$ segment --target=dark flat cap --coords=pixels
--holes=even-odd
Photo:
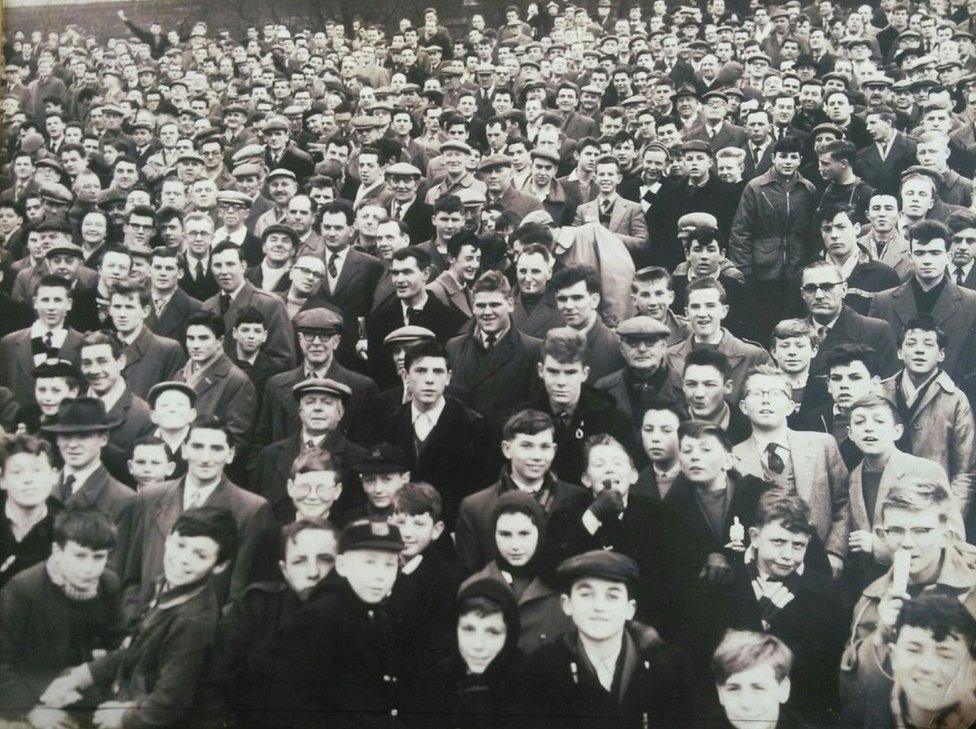
[[[400,447],[387,443],[379,443],[366,451],[355,465],[355,470],[359,473],[366,474],[389,473],[402,473],[410,470],[409,460],[406,452]]]
[[[181,392],[189,398],[191,406],[195,404],[197,397],[196,391],[191,387],[185,383],[177,381],[164,381],[156,384],[152,386],[146,398],[151,407],[154,407],[157,399],[164,393],[173,390]]]
[[[297,383],[292,388],[292,394],[295,399],[298,400],[305,395],[312,394],[324,394],[339,398],[343,403],[347,403],[352,394],[351,388],[344,384],[328,378],[310,378]]]
[[[337,333],[342,331],[343,327],[343,322],[341,316],[334,312],[323,307],[318,307],[298,312],[293,319],[293,324],[296,330],[308,330],[325,331]]]
[[[338,548],[340,554],[354,550],[374,550],[398,553],[402,551],[404,547],[398,528],[384,520],[359,519],[350,523],[340,533]]]
[[[299,245],[299,235],[292,227],[282,224],[271,224],[262,231],[261,240],[264,241],[272,234],[283,234],[288,236],[294,246]]]
[[[616,552],[604,550],[592,550],[563,561],[557,569],[557,576],[564,591],[568,592],[576,581],[585,578],[593,578],[631,585],[639,579],[639,570],[637,564],[632,558]]]

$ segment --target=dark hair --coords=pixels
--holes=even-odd
[[[72,285],[68,280],[60,276],[53,274],[44,274],[33,288],[33,295],[36,295],[40,288],[45,287],[57,287],[65,289],[68,298],[72,298]]]
[[[414,259],[417,265],[418,269],[423,270],[429,268],[431,264],[431,256],[423,249],[416,246],[407,246],[394,252],[390,261],[403,261],[409,259]]]
[[[946,224],[950,231],[954,234],[968,228],[976,228],[976,215],[969,209],[963,209],[953,213],[946,219]]]
[[[784,136],[776,140],[773,146],[773,154],[774,158],[778,154],[791,154],[793,153],[802,154],[802,145],[800,140],[792,136]]]
[[[457,258],[461,250],[465,246],[471,246],[475,248],[480,252],[482,248],[481,242],[477,235],[469,231],[462,230],[447,240],[447,258]]]
[[[682,374],[682,377],[690,366],[710,366],[716,369],[722,375],[723,381],[730,381],[732,373],[732,367],[727,357],[720,352],[710,349],[693,349],[686,358]]]
[[[260,324],[267,329],[267,323],[262,313],[256,308],[252,306],[243,310],[239,315],[234,325],[235,329],[242,324]]]
[[[392,498],[393,513],[401,513],[411,516],[419,516],[423,514],[429,514],[435,523],[440,520],[442,512],[442,499],[437,489],[428,483],[422,482],[406,484],[395,493]]]
[[[768,662],[772,664],[776,678],[780,682],[789,677],[793,663],[793,652],[785,643],[775,636],[765,633],[729,629],[716,650],[712,659],[712,671],[719,686],[724,685],[731,676],[743,672],[763,663]]]
[[[124,351],[124,344],[115,336],[111,332],[102,330],[97,330],[88,332],[83,335],[81,344],[79,348],[79,354],[86,347],[104,345],[109,345],[112,353],[112,357],[117,360],[121,357]]]
[[[678,434],[679,442],[686,437],[700,439],[706,436],[711,436],[717,439],[727,452],[732,452],[732,444],[728,433],[720,426],[709,422],[696,420],[689,420],[679,424]]]
[[[505,422],[503,428],[502,439],[506,441],[513,439],[517,435],[521,434],[530,435],[535,435],[548,430],[554,432],[555,428],[552,418],[547,414],[538,410],[526,409],[517,412],[509,417]]]
[[[184,537],[208,537],[215,541],[218,546],[217,565],[233,557],[237,546],[237,524],[231,513],[225,509],[209,506],[203,506],[189,509],[181,514],[172,527],[171,534],[178,534]]]
[[[830,142],[822,148],[820,154],[828,155],[833,161],[842,161],[846,162],[853,167],[857,157],[857,149],[854,144],[846,140],[841,139]]]
[[[152,207],[145,205],[136,205],[128,211],[124,220],[128,223],[133,216],[146,217],[152,219],[154,226],[156,222],[156,212]]]
[[[471,288],[472,295],[483,292],[500,292],[506,297],[511,296],[511,285],[503,274],[496,270],[488,270],[477,279]]]
[[[321,230],[321,225],[324,215],[328,214],[333,215],[341,214],[345,217],[347,226],[351,226],[355,220],[355,212],[351,204],[344,200],[337,199],[327,202],[319,207],[316,213],[316,217],[315,226],[316,230]]]
[[[459,213],[463,214],[464,210],[463,204],[459,197],[455,195],[447,194],[438,198],[434,205],[434,216],[441,212],[450,214]]]
[[[864,364],[870,375],[874,376],[878,374],[876,353],[873,348],[863,345],[846,343],[834,346],[827,352],[824,360],[825,370],[828,374],[833,367],[848,365],[858,360]]]
[[[926,244],[937,239],[943,239],[947,251],[951,244],[951,233],[948,227],[943,223],[939,221],[926,219],[915,224],[910,228],[908,237],[910,251],[916,243],[921,244]]]
[[[690,250],[692,243],[696,244],[703,247],[707,246],[714,242],[718,244],[720,251],[725,249],[723,237],[718,229],[710,226],[704,226],[696,228],[683,237],[683,245],[686,251]],[[691,283],[694,283],[702,279],[697,279]]]
[[[51,443],[45,439],[38,436],[23,434],[10,434],[0,438],[0,473],[2,473],[8,459],[16,455],[24,453],[32,455],[45,455],[50,465],[54,466],[53,451]]]
[[[54,524],[53,542],[63,549],[69,541],[92,550],[109,550],[113,548],[116,542],[116,528],[109,517],[103,512],[95,508],[66,507],[55,517]]]
[[[145,307],[149,306],[151,302],[150,294],[148,288],[137,279],[130,279],[121,281],[115,284],[110,291],[109,302],[115,295],[130,296],[136,295],[140,306]]]
[[[951,635],[956,635],[968,648],[971,658],[976,658],[976,620],[957,598],[944,594],[924,593],[904,604],[898,616],[895,626],[895,636],[906,626],[926,629],[932,633],[935,640],[941,642]]]
[[[592,267],[580,264],[573,264],[564,268],[554,275],[549,285],[550,291],[557,292],[561,289],[572,287],[581,281],[585,283],[587,292],[591,294],[601,294],[600,282],[595,271]]]
[[[757,508],[754,525],[758,528],[774,522],[780,522],[786,531],[812,536],[816,530],[811,522],[810,509],[806,502],[800,496],[777,489],[772,489],[762,495]]]
[[[631,292],[636,292],[636,285],[639,283],[648,283],[660,280],[665,280],[669,289],[671,288],[671,275],[666,268],[658,266],[649,266],[636,271],[633,277],[631,287]]]
[[[587,359],[587,345],[585,336],[577,330],[567,326],[552,328],[546,335],[543,344],[543,357],[551,357],[561,364],[570,364],[578,362],[585,366]]]
[[[406,350],[404,361],[404,369],[408,371],[414,362],[427,357],[436,358],[443,358],[450,370],[450,363],[445,348],[439,342],[435,341],[426,340],[418,342]]]
[[[838,214],[845,214],[849,220],[855,223],[859,222],[860,218],[858,213],[853,206],[842,202],[829,202],[817,210],[817,221],[821,224],[832,221]]]
[[[192,326],[204,326],[211,330],[217,338],[223,337],[226,333],[226,328],[222,317],[213,312],[204,310],[190,315],[186,320],[184,332],[188,330]]]
[[[211,252],[211,259],[227,251],[232,251],[235,255],[239,262],[244,263],[245,261],[242,245],[241,247],[229,240],[224,240],[216,245]]]
[[[286,559],[288,545],[296,542],[299,534],[304,531],[308,530],[325,531],[333,534],[333,536],[338,540],[338,530],[332,523],[324,519],[310,518],[307,519],[303,518],[294,521],[282,527],[280,531],[279,546],[279,554],[282,560]]]
[[[179,251],[174,247],[162,246],[152,248],[151,260],[158,258],[179,258]]]

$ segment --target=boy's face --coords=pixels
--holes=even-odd
[[[299,518],[306,519],[322,518],[328,514],[332,506],[341,494],[342,486],[337,473],[333,471],[314,471],[297,474],[290,479],[287,486],[288,494],[295,506]]]
[[[397,512],[390,517],[390,523],[398,527],[405,548],[401,551],[402,558],[409,559],[424,552],[430,544],[438,539],[443,531],[444,525],[443,521],[435,521],[429,512],[416,515],[411,515],[401,512]]]
[[[925,377],[930,374],[945,360],[945,350],[939,346],[938,338],[935,332],[916,329],[912,329],[905,332],[901,346],[897,354],[908,373]]]
[[[910,706],[929,712],[934,712],[954,704],[972,693],[972,687],[976,681],[976,661],[964,639],[956,633],[950,633],[938,641],[930,629],[905,624],[899,631],[891,653],[891,664],[895,682],[902,690]]]
[[[564,613],[571,618],[581,634],[593,640],[605,640],[620,634],[623,630],[626,622],[634,617],[636,610],[636,601],[630,598],[627,586],[623,583],[588,577],[576,580],[569,593],[561,595],[561,603]]]
[[[775,521],[758,528],[754,527],[750,528],[750,536],[751,544],[754,549],[758,567],[765,574],[774,577],[783,578],[793,573],[803,562],[809,540],[809,535],[788,530],[781,521]]]
[[[688,436],[681,439],[679,443],[679,461],[682,473],[691,482],[697,484],[710,484],[731,467],[731,454],[725,449],[720,441],[714,435],[704,435],[701,439]]]
[[[470,671],[477,673],[483,672],[503,649],[507,636],[507,630],[502,613],[498,612],[490,615],[480,615],[474,611],[458,617],[457,636],[459,651]]]
[[[715,334],[719,329],[729,310],[728,304],[722,304],[719,290],[711,288],[689,291],[685,312],[694,335],[704,338]]]
[[[6,491],[10,499],[21,508],[32,508],[44,503],[49,496],[57,480],[58,474],[45,454],[18,453],[7,458],[0,473],[0,490]]]
[[[548,355],[539,366],[539,372],[552,406],[557,408],[574,404],[578,401],[582,386],[589,374],[589,367],[585,366],[580,362],[573,362],[563,363]]]
[[[882,524],[876,527],[877,536],[883,541],[892,554],[900,550],[906,550],[910,555],[909,575],[913,576],[924,574],[940,561],[942,550],[946,546],[947,529],[941,514],[936,509],[928,509],[918,512],[897,508],[884,509]]]
[[[642,422],[641,437],[644,450],[650,460],[655,463],[673,464],[677,457],[678,447],[678,438],[677,433],[680,420],[676,414],[668,410],[661,410],[651,409],[646,411]]]
[[[716,413],[721,406],[725,397],[732,393],[732,384],[731,380],[726,381],[720,371],[711,365],[688,365],[685,370],[682,381],[683,394],[693,417],[707,417]]]
[[[182,447],[182,454],[187,463],[188,472],[197,480],[204,483],[208,483],[223,476],[223,468],[234,460],[235,450],[231,445],[225,432],[216,428],[191,428],[187,441]]]
[[[267,339],[268,333],[263,324],[257,323],[242,323],[233,329],[233,335],[241,350],[246,356],[252,356],[257,352]]]
[[[525,513],[512,512],[500,515],[495,525],[495,542],[498,553],[507,563],[517,567],[524,566],[530,561],[537,551],[539,536],[539,529]]]
[[[780,705],[786,702],[790,693],[790,682],[787,677],[781,681],[777,679],[774,667],[768,663],[757,665],[728,677],[724,684],[717,687],[719,699],[730,723],[736,729],[773,729],[777,724],[780,712]]]
[[[166,538],[164,556],[164,575],[169,587],[178,587],[198,582],[208,576],[217,565],[219,546],[215,540],[206,536],[184,536],[175,531]]]
[[[439,357],[422,357],[421,359],[413,361],[405,374],[406,383],[414,400],[423,404],[433,405],[442,397],[450,380],[450,369],[445,358]]]
[[[348,551],[337,556],[336,567],[339,574],[345,578],[356,595],[365,603],[376,604],[382,601],[390,592],[396,579],[398,568],[398,556],[396,552],[370,549]]]
[[[66,377],[44,377],[35,379],[35,398],[42,413],[47,416],[56,416],[62,401],[70,397],[78,397],[78,388],[70,385]]]
[[[176,464],[170,460],[164,445],[143,445],[135,446],[132,456],[128,463],[129,468],[132,475],[140,486],[163,481],[171,477]]]
[[[109,553],[109,549],[101,549],[95,550],[81,545],[68,539],[63,548],[56,543],[52,545],[52,553],[65,580],[71,587],[85,591],[93,591],[97,586],[100,578],[106,567]]]
[[[662,278],[647,282],[635,282],[631,296],[638,314],[647,315],[659,320],[663,320],[675,297],[674,292],[670,289],[667,279]]]
[[[850,414],[849,433],[851,439],[860,450],[866,455],[878,455],[887,452],[895,447],[895,443],[902,437],[904,429],[902,425],[895,422],[894,415],[888,407],[858,407]]]
[[[805,336],[791,337],[783,339],[775,339],[772,354],[780,368],[788,374],[797,374],[808,371],[812,359],[816,356],[818,349],[812,345],[811,340]]]
[[[827,389],[834,403],[840,408],[849,408],[853,402],[873,392],[875,382],[863,362],[856,360],[847,364],[836,365],[830,368],[827,385]]]
[[[597,445],[590,450],[587,458],[586,469],[582,477],[583,484],[597,494],[608,488],[612,488],[624,495],[628,494],[631,487],[637,480],[638,474],[632,463],[628,454],[620,447],[616,445]]]
[[[286,545],[285,559],[278,563],[286,582],[293,591],[303,597],[317,584],[333,570],[337,554],[337,540],[334,532],[324,529],[308,528],[298,533],[293,540],[289,540]]]
[[[371,504],[378,509],[382,510],[390,507],[394,494],[408,482],[410,476],[409,472],[391,472],[385,473],[361,474],[363,488]]]
[[[753,375],[747,379],[744,395],[740,403],[740,408],[754,426],[763,429],[777,428],[784,425],[788,416],[796,408],[792,398],[792,389],[781,377],[762,375]]]
[[[520,480],[534,482],[544,477],[551,466],[556,453],[556,446],[554,440],[554,434],[551,428],[535,434],[517,433],[509,440],[503,440],[501,445],[503,456],[510,461],[513,476]]]

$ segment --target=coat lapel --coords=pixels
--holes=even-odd
[[[136,364],[142,360],[149,345],[150,333],[148,327],[144,326],[142,330],[135,340],[125,349],[126,365],[126,370],[133,365]]]
[[[347,255],[333,291],[331,291],[331,296],[334,300],[350,283],[356,279],[358,271],[362,263],[354,249],[350,249]]]
[[[152,520],[152,524],[162,536],[164,540],[171,532],[174,525],[182,512],[182,505],[185,477],[173,483],[173,487],[164,494],[156,504]]]
[[[893,305],[895,312],[901,321],[903,329],[915,317],[917,312],[910,284],[906,284],[892,292]]]
[[[816,472],[813,456],[815,449],[811,448],[805,448],[804,437],[799,433],[792,431],[788,431],[788,438],[793,470],[794,481],[798,495],[809,504]]]
[[[31,345],[30,329],[27,329],[17,345],[16,359],[25,376],[29,376],[34,367],[34,363]]]
[[[200,379],[196,386],[196,391],[198,396],[202,395],[222,380],[228,374],[230,361],[225,353],[218,359]]]
[[[506,337],[489,351],[479,367],[468,383],[471,388],[475,387],[491,376],[512,359],[515,353],[516,347],[516,337],[521,336],[513,328]],[[467,343],[472,349],[472,355],[477,357],[477,349],[481,346],[476,334],[472,334]]]
[[[945,323],[953,316],[959,307],[958,300],[962,298],[958,289],[950,282],[946,280],[946,285],[934,306],[932,311],[932,315],[936,322],[944,327]]]

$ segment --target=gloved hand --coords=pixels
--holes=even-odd
[[[588,509],[601,524],[607,523],[619,517],[624,508],[623,497],[621,493],[615,489],[611,488],[606,488],[599,494]]]

